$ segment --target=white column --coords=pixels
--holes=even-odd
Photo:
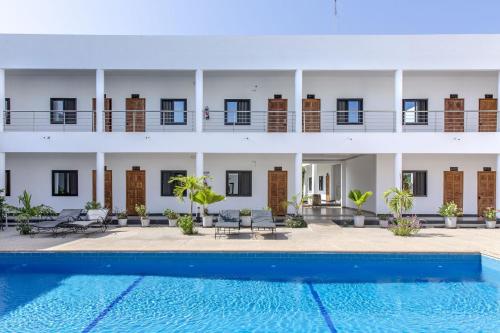
[[[294,194],[298,195],[299,199],[303,194],[302,177],[302,166],[303,154],[301,153],[297,153],[295,154],[294,181]]]
[[[500,71],[498,71],[497,74],[497,99],[500,99]],[[500,121],[497,121],[497,131],[500,131]],[[497,111],[499,111],[500,113],[500,103],[497,103]],[[498,113],[497,115],[497,120],[498,118]],[[497,170],[498,172],[498,169]]]
[[[402,133],[402,110],[403,88],[403,70],[396,70],[394,76],[394,109],[396,113],[395,116],[395,129],[396,133]]]
[[[6,184],[5,185],[6,171],[6,163],[5,159],[6,155],[4,152],[1,152],[0,155],[0,189],[4,190],[4,192],[0,195],[5,196]],[[1,218],[0,216],[0,220],[1,222]]]
[[[316,164],[312,164],[311,167],[312,188],[313,194],[319,194],[318,179],[318,170],[317,172],[318,165]]]
[[[347,201],[347,171],[346,162],[342,162],[341,165],[341,205],[342,207],[346,207]]]
[[[96,202],[100,203],[104,208],[105,200],[105,193],[104,195],[105,189],[105,156],[103,152],[97,152],[96,155]]]
[[[195,76],[195,114],[196,132],[200,134],[203,130],[203,102],[204,96],[203,98],[204,92],[203,94],[204,87],[203,78],[203,70],[197,69]]]
[[[1,69],[0,70],[0,132],[4,132],[4,121],[5,101],[5,70]]]
[[[395,154],[394,155],[394,186],[399,189],[403,188],[402,187],[402,153],[397,153]]]
[[[196,154],[195,169],[196,177],[200,177],[204,175],[204,154],[201,152],[197,152]]]
[[[105,92],[104,83],[104,70],[98,68],[96,71],[96,132],[103,132],[104,126],[103,127],[104,109],[105,108],[104,101],[104,96]]]
[[[295,129],[296,133],[301,133],[302,131],[302,105],[303,83],[303,71],[299,69],[298,68],[295,72],[295,121],[296,119],[295,125]]]
[[[496,203],[495,203],[497,211],[500,210],[500,154],[497,154],[496,157]],[[497,212],[497,218],[500,218],[500,212]]]

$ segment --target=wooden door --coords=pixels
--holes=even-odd
[[[146,102],[145,98],[126,98],[126,132],[145,132],[146,121],[145,116],[146,118],[145,112]]]
[[[136,215],[135,208],[136,205],[146,204],[146,175],[145,170],[126,170],[126,207],[128,215]]]
[[[331,201],[330,186],[330,176],[327,172],[326,177],[325,191],[326,201],[327,203]]]
[[[449,98],[445,100],[444,125],[444,132],[464,132],[464,99],[456,98]]]
[[[463,209],[463,171],[444,171],[444,179],[443,184],[444,182],[443,197],[443,203],[451,202],[452,201],[456,203],[458,207]]]
[[[285,216],[287,212],[287,208],[282,204],[288,200],[288,176],[287,171],[268,171],[268,205],[272,210],[274,216]]]
[[[321,132],[321,112],[320,114],[321,106],[321,99],[303,99],[302,104],[303,112],[302,117],[303,115],[303,121],[302,128],[303,132]]]
[[[112,132],[112,112],[110,112],[112,109],[112,99],[110,98],[105,98],[104,101],[104,131],[107,132]],[[93,97],[92,101],[93,119],[93,124],[92,128],[95,133],[96,129],[96,99],[94,98]]]
[[[268,132],[287,132],[287,114],[288,106],[287,99],[268,99]]]
[[[477,197],[478,216],[482,216],[485,209],[489,207],[496,207],[496,171],[479,171],[477,177],[477,191],[478,199]]]
[[[497,99],[491,98],[485,98],[479,100],[479,132],[497,132]]]
[[[113,204],[112,185],[112,170],[105,170],[105,174],[104,195],[105,196],[104,201],[104,207],[110,209],[112,212],[113,208]],[[92,200],[96,202],[96,172],[94,169],[92,172]]]

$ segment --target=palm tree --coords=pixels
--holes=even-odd
[[[394,215],[395,218],[397,219],[401,218],[404,213],[412,209],[414,204],[414,198],[412,194],[408,190],[402,189],[397,188],[396,186],[385,191],[383,195],[386,203],[389,209]]]
[[[194,176],[176,176],[170,178],[169,183],[174,183],[175,185],[173,192],[176,197],[182,202],[184,202],[185,193],[187,193],[187,196],[190,201],[190,209],[191,217],[193,214],[193,208],[194,198],[197,192],[205,187],[205,180],[208,178],[205,176],[198,177]]]

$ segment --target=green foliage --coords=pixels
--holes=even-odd
[[[206,215],[207,207],[211,204],[219,202],[225,199],[225,196],[216,193],[209,187],[205,185],[197,191],[196,192],[193,196],[192,201],[197,203],[203,206],[205,215]]]
[[[439,209],[439,214],[444,217],[457,217],[462,215],[462,211],[455,202],[451,201],[442,205]]]
[[[16,226],[16,230],[22,235],[28,235],[31,233],[32,229],[31,225],[29,224],[30,218],[30,216],[24,214],[20,214],[16,216],[16,221],[17,225]]]
[[[293,195],[289,201],[285,201],[281,204],[285,209],[290,206],[293,207],[293,208],[295,212],[295,216],[301,216],[301,210],[304,204],[310,197],[310,196],[305,195],[301,195],[301,193],[300,193]]]
[[[174,195],[182,202],[184,202],[184,193],[187,193],[187,196],[190,201],[190,210],[191,216],[193,213],[193,199],[195,194],[205,186],[205,180],[208,178],[205,176],[198,177],[192,176],[178,176],[170,178],[169,183],[175,184],[174,191]]]
[[[246,208],[245,209],[241,209],[240,212],[240,216],[251,216],[251,210]]]
[[[349,192],[348,196],[351,201],[353,201],[357,208],[357,214],[361,214],[362,212],[362,206],[366,203],[367,199],[371,197],[374,193],[370,191],[363,193],[359,190],[358,189],[354,189]]]
[[[197,232],[195,228],[194,222],[191,215],[184,215],[179,218],[177,222],[178,227],[180,228],[183,234],[190,235],[196,234]]]
[[[95,201],[88,201],[85,206],[85,210],[88,210],[101,209],[102,207],[100,203]]]
[[[142,205],[137,205],[139,204],[135,205],[135,210],[139,217],[143,218],[147,218],[148,216],[148,214],[146,206],[141,204]]]
[[[403,213],[407,212],[413,208],[414,202],[414,197],[410,192],[406,190],[394,187],[385,191],[383,195],[387,206],[397,219],[402,217]]]
[[[379,219],[379,220],[383,220],[386,221],[390,219],[391,215],[387,214],[379,214],[377,215]]]
[[[307,227],[307,224],[302,216],[298,215],[295,216],[289,217],[288,217],[285,222],[288,228],[303,228]]]
[[[3,194],[5,192],[4,189],[0,189],[0,224],[3,220],[3,219],[6,215],[7,206],[5,202],[5,198]]]
[[[127,211],[125,210],[121,211],[120,210],[117,214],[117,218],[120,219],[127,219],[128,217]]]
[[[170,209],[165,209],[163,213],[163,215],[167,217],[170,220],[175,220],[179,218],[179,214],[174,211]]]
[[[420,228],[420,223],[416,216],[414,216],[410,218],[400,218],[396,219],[395,224],[390,227],[389,229],[394,235],[407,237],[415,234],[419,232]]]
[[[485,220],[490,221],[496,221],[496,212],[495,208],[491,207],[487,207],[484,211],[483,214],[485,218]]]
[[[33,206],[31,202],[32,200],[32,196],[25,189],[22,194],[18,197],[18,201],[20,205],[19,207],[11,206],[6,206],[8,210],[12,211],[16,216],[23,215],[29,219],[36,217],[51,216],[57,215],[55,211],[51,207],[44,205]]]

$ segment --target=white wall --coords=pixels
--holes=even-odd
[[[369,198],[363,208],[365,210],[374,212],[376,209],[376,178],[377,172],[376,155],[364,155],[344,161],[346,172],[345,180],[346,184],[346,196],[352,189],[357,189],[363,192],[370,191],[374,192],[373,196]],[[353,202],[347,198],[342,202],[345,207],[356,208]]]

